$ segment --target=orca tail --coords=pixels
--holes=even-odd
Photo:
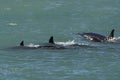
[[[20,46],[24,46],[24,41],[21,41],[20,44]]]
[[[54,40],[52,35],[49,40],[49,44],[50,43],[54,44]]]
[[[114,33],[115,29],[112,29],[111,33],[109,34],[108,39],[110,39],[114,37]]]

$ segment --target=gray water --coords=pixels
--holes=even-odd
[[[119,48],[120,42],[120,14],[120,0],[0,0],[0,80],[119,80],[120,78],[120,46]],[[61,42],[65,43],[75,41],[80,44],[89,45],[91,47],[84,47],[65,49],[15,49],[11,47],[19,46],[20,41],[24,40],[26,45],[30,43],[36,44],[48,42],[50,36],[54,36],[55,42]],[[108,43],[103,43],[91,42],[86,40],[81,37],[77,36],[76,33],[81,32],[94,32],[102,34],[108,36],[110,32],[114,27],[115,31],[115,41]]]

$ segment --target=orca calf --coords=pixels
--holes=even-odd
[[[87,39],[91,41],[100,42],[105,42],[109,40],[109,39],[113,39],[114,37],[114,33],[115,29],[112,29],[112,30],[108,37],[105,36],[97,33],[87,32],[89,33],[78,33],[78,35],[79,35],[86,38]]]

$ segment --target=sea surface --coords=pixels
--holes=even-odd
[[[0,80],[120,80],[120,0],[0,0]],[[12,47],[19,46],[19,43],[23,40],[25,41],[25,45],[33,44],[38,45],[41,43],[47,43],[51,35],[53,36],[56,43],[67,45],[74,43],[81,45],[80,47],[69,48],[65,49],[49,49],[45,48],[39,49],[41,48],[33,49],[17,49]],[[108,36],[112,29],[115,29],[115,38],[109,42],[101,42],[103,43],[89,41],[75,34],[85,32],[93,32]]]

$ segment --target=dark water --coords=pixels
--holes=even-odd
[[[120,78],[120,50],[120,17],[120,1],[118,0],[62,0],[0,0],[0,80],[119,80]],[[88,45],[91,47],[86,47],[82,46],[78,48],[64,49],[15,49],[11,48],[19,45],[20,41],[24,40],[26,44],[32,43],[37,44],[47,42],[50,36],[54,36],[55,42],[61,43],[65,45],[72,44],[73,40],[80,44]],[[114,27],[115,31],[115,38],[109,43],[102,43],[90,42],[74,34],[80,32],[96,32],[108,36],[110,32]]]

